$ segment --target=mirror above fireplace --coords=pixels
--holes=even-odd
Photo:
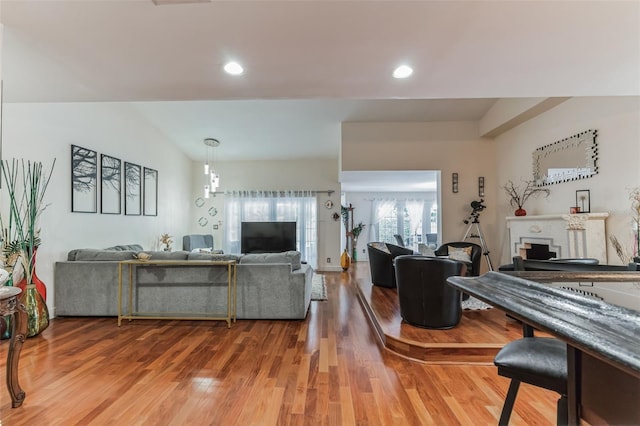
[[[558,183],[588,178],[598,173],[597,162],[597,155],[596,130],[588,130],[572,136],[541,147],[535,150],[533,154],[533,179],[537,186],[543,186]]]

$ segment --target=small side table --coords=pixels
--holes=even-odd
[[[18,296],[22,291],[19,287],[3,286],[0,289],[0,316],[10,315],[12,317],[10,322],[11,330],[11,337],[7,356],[6,371],[6,380],[7,386],[12,402],[12,407],[16,408],[21,406],[25,398],[25,393],[21,388],[18,381],[18,370],[19,358],[22,347],[26,337],[27,329],[27,314],[24,305],[18,303]]]

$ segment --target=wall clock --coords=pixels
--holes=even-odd
[[[332,200],[328,200],[325,202],[325,206],[327,209],[331,209],[333,206],[333,202]]]

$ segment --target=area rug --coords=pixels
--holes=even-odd
[[[462,309],[465,310],[483,310],[490,309],[493,307],[490,305],[485,303],[480,300],[470,296],[467,300],[463,300],[462,303]]]
[[[312,283],[311,300],[319,300],[317,301],[327,300],[327,292],[324,275],[316,274],[314,272],[312,279]]]

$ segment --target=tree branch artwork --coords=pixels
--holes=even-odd
[[[97,210],[97,152],[75,145],[71,145],[71,170],[72,192],[72,212],[84,212],[95,213]]]
[[[122,181],[121,160],[117,158],[102,154],[101,159],[101,213],[106,214],[121,214],[121,188]]]
[[[125,215],[140,215],[142,206],[141,202],[142,198],[141,185],[141,166],[133,163],[125,162],[124,168],[125,190]]]

